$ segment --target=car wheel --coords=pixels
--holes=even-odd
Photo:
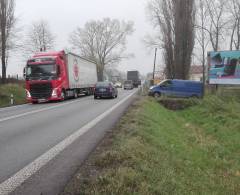
[[[160,93],[156,92],[152,95],[156,98],[159,98],[160,97]]]

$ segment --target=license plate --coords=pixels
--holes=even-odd
[[[40,103],[48,101],[45,99],[38,99],[39,104]]]
[[[105,92],[107,90],[105,89],[100,89],[100,92]]]

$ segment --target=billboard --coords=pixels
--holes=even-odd
[[[217,51],[215,52],[210,52],[208,53],[209,71],[209,83],[212,84],[236,84],[240,85],[240,51]]]

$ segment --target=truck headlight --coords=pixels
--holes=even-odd
[[[31,95],[29,91],[27,89],[26,92],[27,98],[31,98]]]
[[[54,88],[52,92],[52,97],[57,97],[57,88]]]

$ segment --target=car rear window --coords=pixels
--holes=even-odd
[[[107,87],[111,84],[108,82],[98,82],[96,85],[96,87]]]
[[[132,84],[132,81],[125,81],[124,84]]]

